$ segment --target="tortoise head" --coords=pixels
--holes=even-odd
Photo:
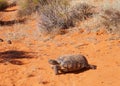
[[[59,64],[56,60],[50,59],[49,58],[48,63],[54,65],[58,65]]]

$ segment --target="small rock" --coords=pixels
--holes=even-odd
[[[12,41],[10,40],[7,41],[8,44],[12,44]]]
[[[83,43],[76,45],[75,48],[79,48],[83,46],[87,46],[89,44],[85,43]]]
[[[105,83],[103,81],[100,83]]]
[[[102,50],[97,49],[99,50],[96,50],[96,52],[100,52]]]
[[[39,84],[48,84],[50,82],[46,81],[40,81]]]
[[[29,77],[34,77],[36,75],[31,74],[29,75],[27,76]]]
[[[4,40],[0,38],[0,42],[3,42]]]

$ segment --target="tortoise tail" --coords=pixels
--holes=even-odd
[[[89,63],[89,69],[96,69],[98,67],[95,65],[90,65]]]

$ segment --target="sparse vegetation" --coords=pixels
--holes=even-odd
[[[0,0],[0,10],[3,10],[8,7],[8,4],[6,0]]]
[[[20,9],[18,9],[18,16],[27,16],[32,14],[33,13],[37,12],[39,16],[38,20],[38,26],[41,32],[44,33],[54,33],[64,31],[64,29],[69,29],[67,28],[73,27],[75,26],[77,22],[85,20],[91,17],[93,17],[93,20],[87,21],[87,28],[92,28],[96,29],[96,27],[99,28],[104,27],[110,32],[120,32],[120,28],[119,30],[120,24],[120,13],[119,8],[120,8],[118,4],[120,3],[120,1],[118,0],[115,2],[111,4],[106,1],[104,4],[100,5],[95,5],[101,10],[97,10],[98,14],[93,16],[94,13],[95,15],[95,11],[94,8],[97,9],[96,7],[91,5],[92,4],[87,4],[90,2],[89,0],[84,3],[81,2],[74,5],[71,5],[71,1],[74,2],[71,0],[51,0],[53,1],[47,0],[22,0],[18,1],[18,6],[19,4]],[[8,4],[12,3],[16,3],[17,1],[17,0],[12,0],[8,1],[4,0],[0,0],[0,10],[2,10],[8,6]],[[86,29],[85,25],[80,25],[82,26],[80,27],[84,26]],[[2,18],[1,16],[0,20]]]
[[[9,0],[7,1],[9,5],[9,7],[16,6],[18,0]]]
[[[74,25],[73,24],[74,22],[70,20],[72,20],[70,12],[70,4],[68,0],[55,0],[51,1],[47,0],[46,1],[41,4],[40,3],[39,13],[40,17],[39,28],[44,31],[46,32],[50,32],[56,29],[57,27],[57,29],[62,28],[67,28]]]
[[[96,7],[97,13],[96,15],[92,15],[94,16],[88,21],[82,22],[81,27],[86,29],[87,30],[92,31],[90,32],[94,31],[92,32],[100,31],[100,29],[103,29],[110,33],[120,33],[120,8],[119,3],[120,5],[120,0],[116,0],[112,2],[110,2],[106,0],[106,2],[105,0],[103,4],[103,1],[101,4],[97,4]]]
[[[102,19],[103,18],[102,24],[105,26],[108,31],[113,33],[114,32],[120,32],[120,11],[115,9],[107,9],[109,10],[105,10],[102,16],[101,14]]]
[[[19,4],[20,8],[18,12],[18,16],[26,16],[30,15],[35,12],[36,12],[38,5],[38,1],[40,0],[20,0],[22,1],[18,1],[18,6]]]
[[[109,1],[108,4],[106,0],[105,4],[104,2],[102,6],[100,6],[99,5],[99,9],[101,7],[101,11],[100,9],[99,14],[98,16],[100,16],[100,22],[102,23],[99,25],[105,27],[108,32],[113,33],[120,33],[120,7],[119,3],[120,5],[120,0],[117,0],[111,3]]]
[[[95,12],[93,8],[95,8],[95,7],[86,3],[82,3],[75,5],[72,9],[72,14],[73,18],[77,19],[78,21],[82,20],[86,20],[87,18],[92,17],[92,16]]]
[[[50,0],[45,0],[45,2],[42,2],[42,0],[41,1],[39,5],[39,12],[38,12],[40,16],[39,27],[42,31],[49,33],[55,30],[55,31],[59,31],[61,29],[67,29],[67,28],[75,26],[75,25],[78,20],[82,20],[85,19],[93,14],[91,11],[92,7],[92,6],[87,5],[89,4],[80,4],[76,6],[71,6],[71,1],[69,0],[56,0],[48,1]]]

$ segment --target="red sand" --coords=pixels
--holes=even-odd
[[[35,40],[31,39],[32,37],[33,36],[24,39],[24,40],[13,41],[13,43],[11,44],[7,44],[7,42],[0,42],[0,86],[119,86],[120,84],[120,41],[119,39],[113,40],[111,39],[117,37],[114,35],[112,35],[100,32],[96,34],[97,33],[91,33],[87,34],[85,33],[75,32],[73,33],[67,33],[64,35],[57,35],[53,38],[51,38],[47,40]],[[93,64],[97,66],[97,70],[89,70],[76,74],[72,73],[57,75],[55,75],[53,70],[51,69],[49,64],[48,63],[48,59],[52,58],[56,58],[61,55],[65,55],[63,54],[81,54],[85,55],[88,60],[90,64]],[[4,60],[6,61],[1,61],[6,54],[1,53],[10,50],[14,50],[28,52],[28,53],[32,58],[21,58],[22,56],[18,58],[13,58],[14,56],[10,58],[8,54],[7,59]],[[4,25],[5,29],[0,29],[0,37],[4,39],[5,39],[4,32],[5,34],[7,29],[12,29],[12,26],[5,26]],[[6,13],[3,14],[6,15],[5,20],[9,20],[9,16],[13,12]],[[30,27],[34,27],[31,30],[31,31],[35,29],[34,24]],[[9,10],[14,9],[16,8],[10,8],[12,9],[7,9]],[[26,43],[26,39],[27,41],[29,43]],[[32,24],[27,24],[30,25]]]

